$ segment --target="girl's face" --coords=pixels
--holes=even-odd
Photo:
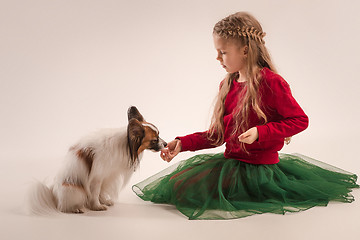
[[[232,73],[239,72],[244,75],[246,71],[246,62],[247,52],[248,46],[242,46],[234,40],[230,40],[222,38],[216,34],[213,35],[215,49],[217,50],[217,59],[223,67],[228,73]]]

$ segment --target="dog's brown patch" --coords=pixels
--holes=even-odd
[[[150,127],[148,126],[144,126],[144,128],[145,134],[141,145],[138,150],[138,155],[143,151],[148,148],[149,148],[150,144],[152,140],[156,140],[158,137],[157,133]]]
[[[93,148],[82,148],[78,150],[77,150],[76,154],[79,159],[83,160],[88,169],[89,174],[90,173],[92,168],[92,166],[94,159],[95,153]]]
[[[82,184],[78,183],[71,183],[67,181],[64,181],[62,184],[62,186],[67,187],[74,187],[83,191],[85,191],[85,190]]]
[[[145,133],[145,131],[142,125],[137,119],[133,118],[129,120],[128,129],[127,127],[128,142],[129,150],[131,158],[130,162],[130,166],[132,166],[137,162],[138,156],[138,150],[141,145],[143,137],[144,137]]]

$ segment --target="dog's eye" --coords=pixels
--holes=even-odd
[[[150,143],[153,144],[157,144],[158,142],[157,138],[156,140],[151,140]]]

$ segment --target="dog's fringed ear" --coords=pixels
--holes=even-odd
[[[129,120],[127,131],[128,139],[128,144],[130,152],[131,160],[131,166],[132,166],[136,163],[138,156],[138,150],[140,147],[143,139],[145,135],[145,130],[141,123],[135,118],[133,118]]]
[[[135,106],[131,106],[128,110],[128,121],[130,121],[132,119],[136,119],[140,122],[144,122],[144,118],[143,117]]]

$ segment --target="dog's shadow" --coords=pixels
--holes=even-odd
[[[78,215],[93,217],[111,217],[131,219],[132,218],[150,219],[159,218],[170,218],[175,217],[186,218],[178,211],[175,206],[163,204],[141,204],[121,203],[117,202],[114,206],[108,207],[108,211],[85,211],[85,213]]]
[[[84,213],[70,213],[52,212],[41,214],[33,214],[29,212],[26,206],[21,206],[14,208],[9,209],[4,212],[10,215],[45,218],[53,219],[62,218],[77,218],[81,219],[82,217],[107,218],[111,217],[115,218],[124,219],[150,219],[179,218],[188,219],[178,211],[175,206],[163,204],[154,204],[150,203],[144,204],[140,204],[122,203],[116,202],[114,206],[108,207],[107,211],[92,211],[84,208]]]

